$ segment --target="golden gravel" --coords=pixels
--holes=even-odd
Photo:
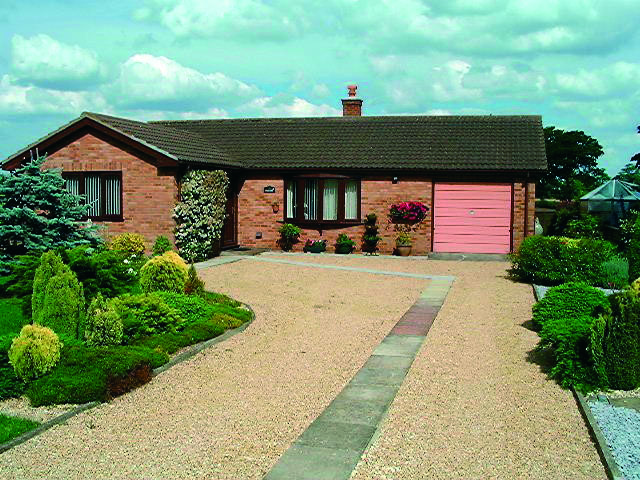
[[[252,306],[257,317],[247,330],[158,376],[150,383],[111,402],[79,415],[18,447],[0,455],[0,479],[11,479],[230,479],[257,479],[262,477],[288,447],[323,410],[364,363],[374,348],[415,300],[429,281],[243,261],[211,268],[201,273],[209,289],[225,293]]]
[[[367,359],[373,349],[429,282],[424,280],[266,263],[249,260],[212,268],[202,273],[208,288],[223,292],[251,305],[257,313],[256,321],[243,333],[166,372],[138,390],[81,415],[0,456],[0,479],[163,478],[257,479],[262,477],[291,443],[326,406]],[[442,275],[456,275],[456,281],[424,345],[389,411],[379,436],[360,463],[353,479],[488,478],[606,478],[571,394],[549,380],[528,357],[538,337],[522,325],[529,319],[533,297],[529,286],[510,282],[505,276],[506,262],[446,262],[373,257],[286,256],[286,260]]]

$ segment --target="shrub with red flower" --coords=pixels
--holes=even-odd
[[[421,202],[399,202],[401,203],[391,204],[389,211],[389,218],[391,222],[397,222],[401,221],[413,223],[421,222],[425,218],[429,208]]]

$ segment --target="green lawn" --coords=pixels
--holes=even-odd
[[[39,423],[34,421],[24,419],[0,414],[0,443],[4,443],[14,438],[39,426]]]
[[[0,336],[15,333],[19,333],[23,325],[30,322],[23,316],[20,306],[20,300],[16,298],[0,298]]]

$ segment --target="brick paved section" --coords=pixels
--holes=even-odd
[[[429,284],[415,304],[408,310],[374,351],[365,364],[320,416],[316,418],[284,454],[264,478],[268,480],[296,479],[301,480],[348,480],[383,420],[385,415],[424,341],[453,282],[452,277],[431,277]]]

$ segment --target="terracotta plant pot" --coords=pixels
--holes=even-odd
[[[405,245],[401,246],[396,246],[396,251],[399,256],[404,256],[402,257],[408,256],[410,255],[412,247],[411,245]]]

